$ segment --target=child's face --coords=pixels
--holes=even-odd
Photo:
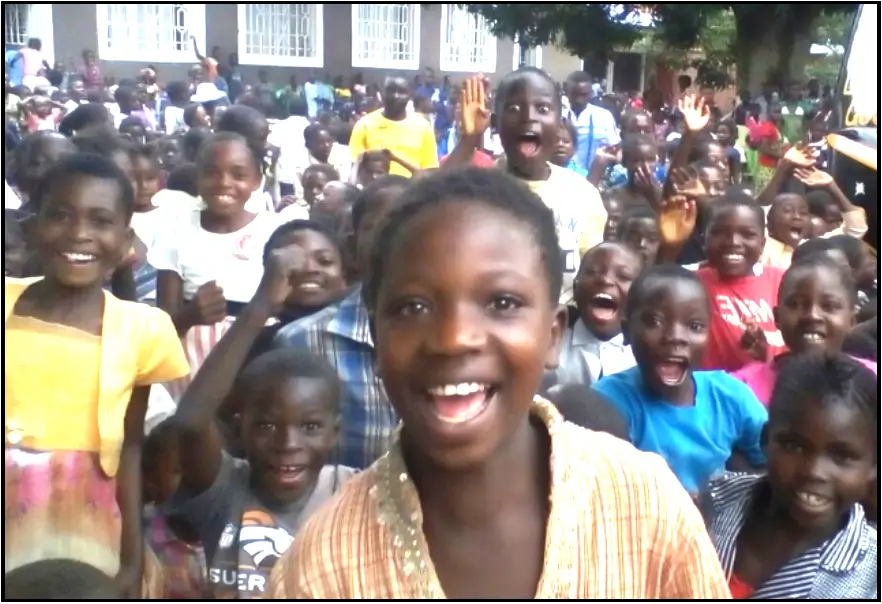
[[[622,206],[618,199],[611,197],[604,198],[604,205],[607,211],[607,220],[604,231],[604,241],[616,241],[617,237],[618,222],[622,213]]]
[[[43,199],[36,229],[36,244],[46,276],[66,287],[79,288],[101,285],[109,274],[114,271],[132,245],[132,234],[120,200],[121,192],[116,181],[83,176],[69,176],[54,184]]]
[[[271,501],[282,503],[296,501],[312,488],[323,466],[327,463],[337,438],[336,390],[325,379],[317,378],[274,376],[242,404],[244,410],[241,422],[242,440],[246,456],[251,466],[253,487]]]
[[[330,216],[335,216],[339,215],[346,210],[347,204],[345,197],[347,189],[346,185],[339,181],[331,181],[325,185],[322,191],[320,203],[313,206],[313,210],[318,210],[321,205],[321,213]]]
[[[729,145],[733,142],[733,138],[732,133],[730,129],[727,125],[722,124],[717,126],[715,134],[720,145],[725,146]]]
[[[795,249],[808,234],[810,226],[810,217],[807,203],[802,196],[790,194],[784,194],[776,198],[767,216],[767,225],[769,236]]]
[[[508,91],[508,97],[504,100],[499,121],[499,132],[500,140],[510,166],[527,175],[535,173],[538,167],[542,170],[554,152],[560,129],[560,119],[555,88],[552,84],[539,76],[529,74],[512,83]]]
[[[630,218],[622,227],[618,239],[631,249],[640,254],[644,266],[650,266],[654,265],[660,242],[661,237],[657,221],[650,218]]]
[[[583,260],[574,285],[574,293],[581,320],[595,336],[605,341],[621,333],[622,318],[631,284],[642,269],[640,258],[629,249],[622,245],[611,243],[606,243],[598,246],[589,252]]]
[[[641,113],[636,115],[631,119],[626,122],[623,134],[628,135],[653,134],[654,129],[649,115]]]
[[[464,202],[440,206],[413,220],[405,233],[400,234],[391,257],[402,260],[389,263],[379,293],[373,321],[379,370],[391,402],[403,422],[408,443],[423,457],[450,469],[465,469],[482,463],[527,426],[527,414],[547,368],[555,367],[565,314],[551,298],[542,256],[528,225],[501,210],[477,203]]]
[[[699,179],[705,187],[709,196],[718,196],[723,194],[726,190],[729,176],[727,168],[723,163],[716,165],[705,165],[699,168]]]
[[[137,156],[132,160],[132,172],[135,194],[135,212],[148,210],[152,208],[152,198],[160,190],[160,167],[156,162],[147,157]]]
[[[169,171],[173,169],[181,156],[182,151],[180,143],[177,139],[166,139],[159,143],[159,157],[160,165],[163,170]]]
[[[842,211],[838,204],[834,203],[828,203],[825,207],[825,211],[822,218],[826,226],[824,233],[835,230],[841,226],[843,221]]]
[[[215,144],[206,156],[199,172],[198,189],[208,209],[215,215],[232,215],[241,212],[253,192],[260,186],[261,176],[252,153],[246,144],[239,140]]]
[[[293,309],[314,308],[321,308],[339,296],[345,289],[346,285],[343,272],[343,264],[338,246],[321,233],[310,230],[300,230],[291,233],[279,242],[279,248],[294,245],[299,246],[304,252],[306,259],[304,270],[292,273],[289,280],[293,287],[292,292],[286,301],[285,306]]]
[[[146,138],[146,129],[143,125],[137,124],[126,125],[125,128],[120,129],[120,134],[137,143],[143,143]]]
[[[876,477],[877,442],[872,427],[868,426],[867,415],[854,405],[843,402],[800,401],[791,403],[792,410],[769,424],[768,473],[774,501],[802,530],[817,535],[836,531],[854,503],[864,499],[870,484]]]
[[[325,187],[330,180],[326,173],[314,171],[309,171],[303,178],[304,200],[310,208],[321,195]]]
[[[727,165],[728,161],[726,152],[723,146],[718,142],[714,141],[707,144],[706,150],[707,152],[707,160],[714,164],[723,166]]]
[[[568,128],[562,126],[558,135],[556,147],[551,159],[552,163],[562,167],[566,167],[574,155],[575,151],[574,141]]]
[[[70,140],[60,135],[42,134],[32,135],[41,137],[38,143],[33,146],[30,153],[26,155],[17,167],[17,185],[22,192],[29,196],[33,194],[37,184],[41,180],[48,169],[62,158],[75,150]]]
[[[707,295],[700,283],[683,280],[675,283],[659,281],[649,286],[624,325],[626,343],[630,345],[644,380],[650,390],[665,399],[674,400],[692,391],[692,370],[701,362],[707,345],[710,316]]]
[[[829,267],[810,265],[791,269],[799,272],[786,278],[779,293],[779,303],[775,310],[776,324],[789,350],[795,353],[818,351],[840,351],[844,340],[855,324],[854,313],[853,292],[844,291],[842,279]]]
[[[334,142],[330,133],[326,130],[320,130],[315,135],[308,148],[310,152],[315,158],[321,162],[327,162]]]
[[[369,259],[375,236],[383,221],[392,209],[396,206],[398,199],[404,191],[403,187],[392,186],[379,191],[367,208],[358,226],[358,231],[355,235],[356,246],[356,257],[359,267],[363,274]]]
[[[656,149],[649,145],[639,145],[634,149],[634,153],[623,157],[623,165],[628,172],[629,176],[633,177],[640,166],[647,166],[651,171],[658,160],[658,154]]]
[[[706,231],[705,242],[707,261],[723,278],[739,278],[752,274],[754,265],[760,260],[765,243],[765,235],[756,211],[748,207],[739,205],[723,208],[715,213]]]
[[[377,159],[366,161],[361,163],[358,172],[358,181],[364,188],[382,176],[389,174],[390,166],[388,160]]]

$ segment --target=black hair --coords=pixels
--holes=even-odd
[[[198,166],[194,163],[188,162],[175,167],[169,174],[166,183],[166,189],[172,191],[178,191],[186,193],[194,197],[198,197]]]
[[[159,166],[159,154],[158,145],[155,143],[147,143],[143,144],[139,144],[131,145],[130,150],[130,156],[133,160],[142,158],[152,162]]]
[[[737,208],[748,208],[754,213],[761,231],[765,232],[766,224],[766,218],[765,213],[761,205],[750,195],[742,191],[729,189],[724,195],[716,197],[712,202],[707,205],[709,211],[707,220],[705,224],[705,230],[709,229],[720,215],[725,212]]]
[[[42,42],[40,38],[33,37],[28,39],[27,43],[27,47],[31,49],[40,50],[42,46]]]
[[[333,393],[334,410],[338,411],[340,383],[337,371],[324,358],[305,350],[281,348],[263,353],[246,364],[237,376],[233,390],[236,398],[240,398],[265,387],[275,379],[282,378],[319,378],[332,387]]]
[[[128,223],[134,211],[134,192],[131,182],[126,174],[109,157],[92,153],[78,152],[64,158],[50,168],[40,182],[33,197],[34,208],[42,208],[42,203],[51,190],[67,178],[81,176],[104,180],[111,180],[116,182],[120,193],[118,201]]]
[[[877,317],[874,317],[866,322],[858,325],[847,335],[843,343],[842,352],[858,358],[874,361],[878,361],[878,336],[879,330]]]
[[[691,148],[687,160],[688,163],[700,162],[708,159],[710,147],[713,145],[718,145],[722,146],[713,136],[712,134],[706,131],[702,131],[698,135]]]
[[[173,417],[168,417],[152,428],[144,438],[142,446],[142,472],[146,475],[150,470],[154,468],[157,461],[169,453],[169,447],[176,455],[177,449],[177,435],[179,426],[175,421]]]
[[[166,86],[166,93],[170,102],[175,105],[184,104],[188,101],[189,95],[189,86],[187,82],[179,81],[168,82]]]
[[[677,282],[687,282],[695,284],[707,296],[706,291],[703,284],[695,272],[677,264],[659,264],[644,269],[632,283],[627,297],[625,317],[630,320],[631,316],[641,305],[646,303],[645,297],[661,282],[670,282],[672,286]]]
[[[336,181],[340,180],[340,174],[333,166],[326,164],[312,164],[303,170],[301,177],[301,182],[305,182],[308,174],[316,173],[323,174],[331,181]]]
[[[237,132],[227,131],[218,131],[211,135],[200,148],[196,164],[201,167],[207,159],[213,148],[221,144],[236,143],[241,143],[248,149],[254,165],[260,176],[262,173],[263,150],[257,149],[250,145],[247,138]]]
[[[650,114],[645,110],[640,108],[628,107],[624,111],[620,120],[623,131],[627,129],[628,122],[636,120],[639,117],[644,117],[651,120]]]
[[[658,217],[655,211],[647,204],[640,204],[627,207],[621,214],[618,219],[616,227],[616,238],[621,237],[626,230],[631,221],[644,220],[651,220],[658,225]]]
[[[863,263],[865,258],[865,251],[863,242],[857,238],[847,235],[842,234],[827,238],[833,245],[845,254],[853,271],[859,269]]]
[[[816,237],[808,240],[796,247],[793,252],[791,258],[791,263],[794,264],[800,262],[809,257],[823,256],[830,251],[840,251],[834,242],[831,242],[829,238],[821,237]]]
[[[48,601],[55,600],[120,600],[122,594],[114,579],[95,567],[80,561],[69,559],[48,559],[24,565],[4,574],[3,597],[15,600]]]
[[[196,121],[196,115],[202,106],[198,103],[190,103],[184,108],[183,115],[183,120],[185,124],[188,128],[192,128],[197,126]]]
[[[571,139],[574,149],[577,149],[578,145],[578,133],[577,129],[575,125],[571,120],[566,119],[562,121],[562,127],[567,130]]]
[[[368,272],[364,285],[364,298],[369,308],[375,307],[382,280],[396,242],[414,219],[422,214],[452,203],[480,203],[506,213],[522,222],[529,230],[542,258],[550,299],[556,303],[559,299],[562,286],[563,260],[557,237],[554,215],[541,199],[522,182],[499,171],[472,167],[450,173],[434,172],[413,182],[403,194],[398,206],[391,211],[375,241]]]
[[[825,405],[836,403],[846,403],[854,406],[866,416],[865,425],[873,431],[874,438],[878,441],[878,380],[873,372],[845,354],[825,352],[790,356],[783,358],[779,364],[777,379],[769,402],[769,421],[772,426],[796,406],[819,403]]]
[[[384,151],[374,149],[376,150],[369,150],[364,152],[361,157],[361,161],[359,162],[358,171],[363,170],[366,165],[370,163],[379,162],[391,163],[389,156]]]
[[[537,77],[545,81],[554,90],[555,108],[559,114],[560,106],[560,98],[557,92],[556,82],[543,70],[529,66],[524,66],[505,75],[498,84],[496,94],[496,100],[494,106],[494,112],[501,115],[504,104],[507,100],[512,87],[523,80],[533,76]]]
[[[813,216],[824,218],[829,207],[835,204],[835,201],[827,190],[820,189],[807,192],[805,198],[809,209],[809,213]]]
[[[182,139],[182,152],[186,161],[191,162],[195,162],[199,155],[200,151],[206,142],[212,135],[211,129],[203,127],[198,127],[187,130]]]
[[[357,233],[364,217],[367,213],[369,206],[372,206],[377,197],[382,195],[387,189],[396,188],[400,188],[405,189],[411,184],[411,180],[399,175],[386,175],[377,179],[371,183],[361,191],[354,201],[352,207],[352,225],[355,233]]]
[[[316,122],[315,122],[308,125],[304,130],[303,135],[306,146],[310,146],[320,132],[326,132],[331,136],[331,130],[329,126]]]
[[[19,179],[22,168],[31,163],[33,155],[39,152],[43,144],[50,142],[59,144],[64,146],[66,153],[74,153],[77,149],[70,139],[58,133],[50,131],[39,131],[28,134],[23,137],[20,144],[16,149],[13,163],[16,173],[13,177],[13,183]]]
[[[606,433],[626,441],[630,442],[628,424],[624,417],[609,400],[606,396],[594,389],[581,384],[569,384],[563,386],[556,392],[550,395],[550,398],[566,421],[589,430]]]
[[[238,103],[229,107],[220,117],[215,125],[216,132],[227,132],[236,133],[246,138],[249,142],[253,142],[258,136],[258,131],[268,123],[264,113],[253,107]],[[261,158],[264,152],[261,151]]]
[[[799,258],[796,262],[792,262],[790,266],[784,274],[779,285],[779,296],[783,294],[791,285],[796,276],[807,270],[822,269],[829,270],[835,274],[849,299],[852,309],[857,303],[857,288],[852,273],[834,260],[823,254],[815,254]]]
[[[324,224],[318,221],[310,219],[310,220],[299,219],[287,222],[279,226],[269,237],[264,247],[263,254],[263,262],[265,266],[270,253],[275,249],[281,245],[281,241],[287,238],[288,235],[301,231],[314,231],[324,236],[336,246],[342,258],[342,252],[336,234]]]
[[[141,118],[136,116],[130,116],[125,118],[121,121],[119,126],[118,131],[121,132],[126,129],[134,126],[146,130],[147,126]]]
[[[625,163],[631,160],[638,153],[641,148],[647,147],[658,153],[658,146],[654,136],[645,134],[629,134],[624,137],[622,141],[622,162]]]
[[[572,84],[577,84],[592,83],[592,76],[584,70],[578,70],[570,73],[567,77],[566,82]]]
[[[336,143],[343,146],[348,146],[351,140],[352,131],[354,126],[350,123],[341,123],[331,127],[332,132],[331,133]]]
[[[111,127],[102,125],[88,128],[80,132],[72,139],[79,152],[95,154],[110,158],[120,153],[130,154],[132,144]]]
[[[136,91],[134,87],[127,86],[121,83],[114,92],[113,97],[117,104],[121,105],[134,100]]]

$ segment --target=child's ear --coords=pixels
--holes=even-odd
[[[773,307],[773,317],[775,325],[778,330],[780,330],[780,318],[779,305],[778,307],[777,305]]]
[[[568,324],[569,314],[566,305],[559,305],[554,313],[550,328],[551,328],[551,337],[546,355],[545,368],[550,370],[558,367],[559,361],[560,348],[565,330]]]

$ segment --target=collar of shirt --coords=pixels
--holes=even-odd
[[[861,504],[854,504],[847,525],[828,541],[795,557],[758,588],[753,597],[757,599],[805,599],[811,594],[817,573],[823,571],[840,575],[851,573],[868,552],[870,544],[870,530]],[[724,570],[729,576],[734,568],[737,538],[749,512],[754,497],[769,486],[766,475],[737,475],[729,473],[712,481],[709,487],[712,515],[708,524],[710,534],[716,546]]]
[[[573,333],[572,342],[574,347],[586,347],[590,346],[599,350],[603,347],[614,347],[620,349],[625,348],[623,334],[619,334],[606,341],[599,340],[587,327],[580,319],[576,323],[573,329]]]
[[[327,331],[360,343],[373,348],[373,342],[371,338],[368,312],[363,300],[361,285],[355,287],[349,295],[340,302],[333,317],[328,324]]]

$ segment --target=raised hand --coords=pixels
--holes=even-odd
[[[468,77],[463,86],[461,97],[461,116],[463,137],[481,137],[489,127],[491,113],[487,107],[486,81],[483,75]]]
[[[226,317],[226,301],[222,290],[215,281],[209,281],[201,286],[197,291],[195,296],[191,303],[191,306],[194,313],[194,323],[200,325],[212,325],[221,321]]]
[[[808,187],[826,187],[831,185],[834,181],[833,177],[829,174],[816,168],[811,169],[807,168],[796,168],[794,171],[794,177]]]
[[[694,200],[682,195],[676,195],[663,200],[658,217],[659,230],[662,241],[667,245],[682,245],[687,241],[694,231],[697,221],[697,206]]]
[[[604,165],[612,165],[618,163],[620,160],[620,148],[617,144],[613,146],[601,147],[595,152],[595,161],[600,161],[604,163]]]
[[[700,179],[698,172],[692,168],[678,168],[671,170],[668,177],[676,195],[683,196],[694,200],[708,195],[708,191]]]
[[[293,291],[292,280],[293,274],[306,271],[306,254],[300,246],[292,244],[281,248],[274,249],[268,256],[265,265],[264,274],[258,289],[258,295],[268,303],[273,314],[277,314],[281,309],[285,301]]]
[[[708,126],[710,118],[710,112],[703,98],[692,95],[687,95],[678,101],[678,108],[683,116],[686,130],[691,133],[696,133],[701,131]]]
[[[740,347],[747,352],[750,357],[757,361],[766,362],[768,355],[768,342],[764,332],[757,324],[752,321],[747,321],[745,325],[745,330],[742,335],[740,342]]]
[[[790,148],[786,151],[782,159],[785,162],[795,167],[808,168],[814,168],[817,158],[817,151],[811,148],[802,145],[798,145]]]
[[[634,175],[634,185],[643,195],[656,211],[658,210],[662,199],[662,190],[655,177],[653,171],[648,164],[642,163],[637,168]]]

